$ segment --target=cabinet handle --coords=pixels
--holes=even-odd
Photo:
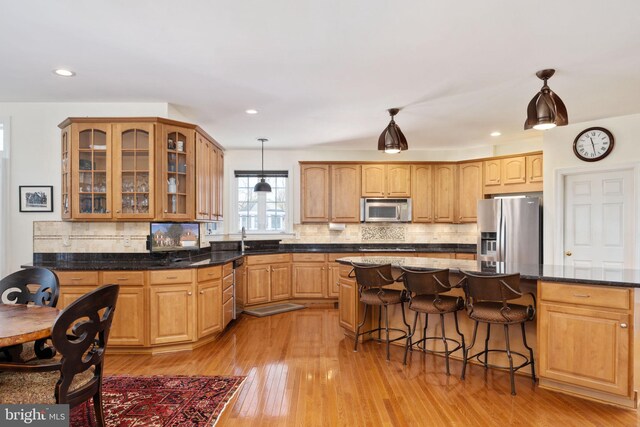
[[[265,268],[265,271],[269,272],[270,270],[270,268]]]
[[[208,274],[209,276],[213,276],[215,274],[213,272],[209,272]]]
[[[126,281],[130,279],[126,278],[119,278],[116,280],[121,281]]]
[[[164,210],[164,213],[168,213],[168,210]]]
[[[175,279],[177,279],[177,276],[167,276],[166,279],[170,280]]]
[[[573,294],[574,297],[581,298],[588,298],[591,296],[588,294]]]
[[[199,294],[202,294],[200,295],[204,294],[204,291],[199,291]]]
[[[71,278],[71,280],[75,281],[82,280],[82,278]]]
[[[629,326],[625,323],[621,323],[620,326],[621,328],[625,329]]]
[[[186,295],[191,296],[192,294],[192,292],[190,291],[186,293],[188,294]]]

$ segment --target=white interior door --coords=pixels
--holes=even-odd
[[[605,278],[614,279],[622,278],[617,270],[624,268],[633,268],[635,248],[634,249],[635,224],[633,220],[634,212],[634,178],[632,170],[587,173],[570,175],[565,178],[564,225],[564,265],[574,267],[576,275],[589,279],[591,268],[603,268]]]

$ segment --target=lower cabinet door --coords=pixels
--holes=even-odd
[[[279,300],[288,299],[291,297],[291,268],[289,264],[275,264],[270,267],[271,275],[271,301],[275,301]]]
[[[323,298],[326,287],[327,279],[327,271],[325,263],[318,263],[314,264],[311,263],[307,264],[295,264],[293,267],[293,298]]]
[[[152,286],[150,292],[150,338],[151,344],[160,344],[192,341],[194,337],[194,298],[192,285],[160,285],[156,286]]]
[[[331,263],[328,267],[327,297],[333,298],[337,298],[339,295],[339,280],[340,264],[336,263]]]
[[[198,329],[198,338],[213,334],[222,330],[222,302],[221,279],[216,281],[200,283],[198,285],[198,292],[197,296],[198,304],[198,317],[197,321]]]
[[[354,332],[356,331],[356,310],[357,306],[356,301],[356,284],[354,280],[350,280],[340,276],[339,281],[339,322],[341,326],[349,331]]]
[[[547,378],[618,395],[629,396],[631,392],[629,365],[631,350],[630,318],[629,314],[557,304],[550,304],[542,302],[539,310],[538,329],[540,348],[540,377]]]
[[[97,284],[90,286],[76,286],[72,285],[66,286],[60,286],[60,292],[58,302],[56,307],[61,310],[65,308],[73,302],[85,294],[94,290],[99,286]]]
[[[145,293],[142,286],[120,286],[116,307],[112,324],[110,331],[108,345],[142,346],[145,345],[145,320],[144,316],[145,312]]]
[[[233,314],[233,304],[234,302],[232,298],[223,303],[222,312],[223,322],[222,327],[225,328],[231,322]]]
[[[254,266],[248,266],[246,278],[247,282],[246,304],[249,305],[270,302],[270,267],[267,265],[256,265]]]

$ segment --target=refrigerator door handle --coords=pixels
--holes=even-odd
[[[497,219],[496,238],[496,261],[498,262],[503,261],[502,257],[503,257],[502,230],[502,225],[503,219],[501,210],[500,208]]]
[[[505,217],[503,217],[501,223],[501,240],[502,238],[500,245],[501,245],[502,257],[501,261],[506,263],[507,262],[506,255],[507,252],[506,247],[507,236],[506,235],[507,226]]]

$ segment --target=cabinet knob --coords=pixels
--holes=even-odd
[[[186,293],[188,294],[187,295],[191,296],[192,294],[192,292],[190,291]]]
[[[116,213],[120,213],[120,210],[116,210]]]
[[[625,329],[629,326],[625,323],[621,323],[620,326],[621,328]]]
[[[202,294],[200,295],[204,294],[204,291],[199,291],[199,294]]]
[[[572,256],[572,252],[570,251],[566,251],[565,254],[567,256]]]
[[[164,213],[168,213],[168,210],[164,210]]]
[[[109,213],[110,213],[110,210],[107,210],[104,212]]]
[[[269,268],[265,268],[265,271],[269,272],[271,270]]]

